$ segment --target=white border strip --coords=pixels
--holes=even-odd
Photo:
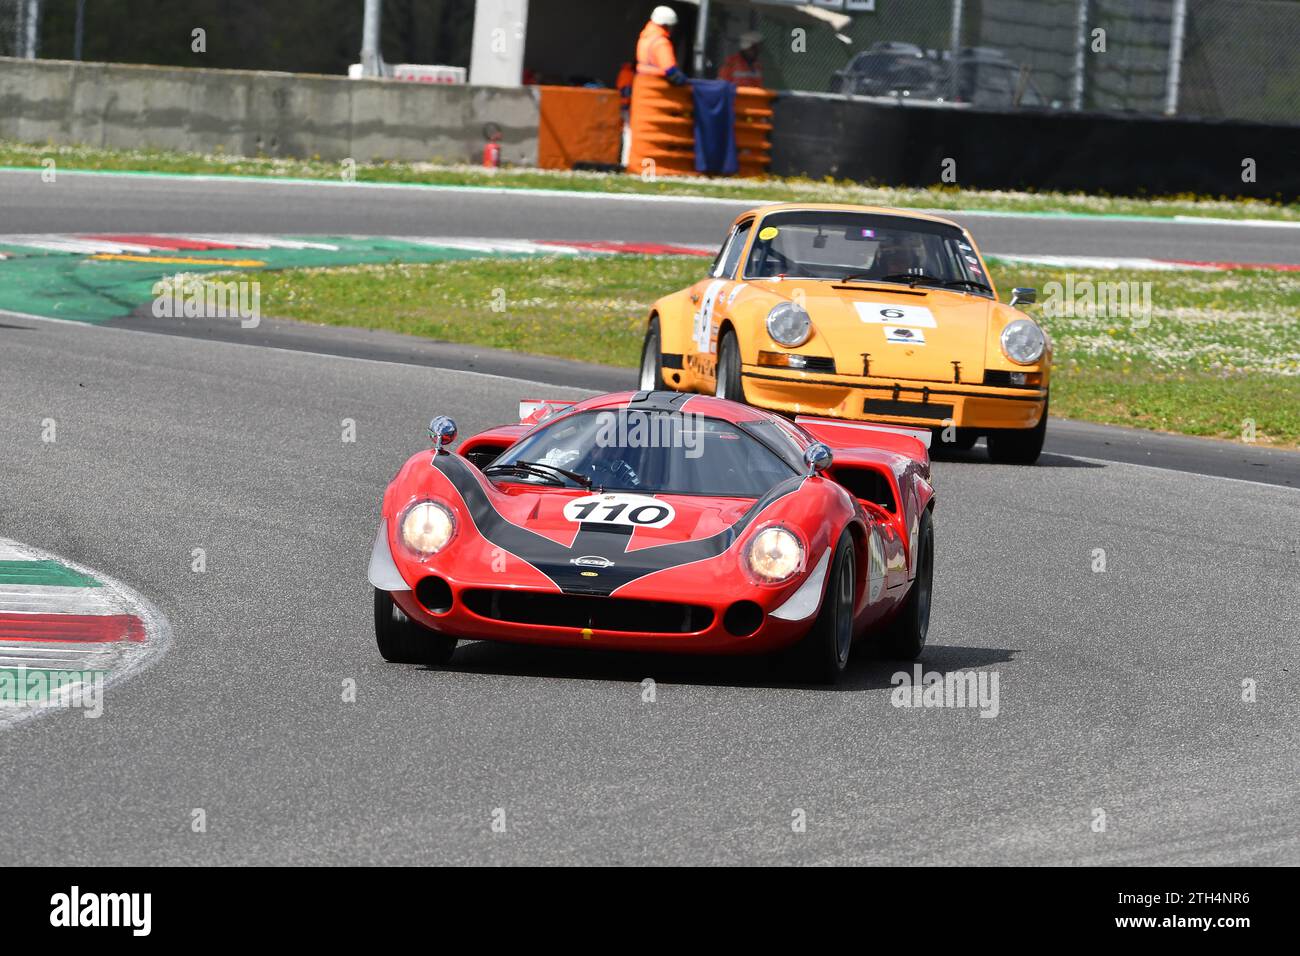
[[[67,645],[53,646],[36,642],[23,642],[19,645],[0,645],[0,666],[12,667],[38,660],[59,660],[58,669],[102,669],[107,671],[104,684],[106,688],[141,673],[164,655],[172,642],[172,628],[167,618],[135,590],[97,570],[52,553],[10,539],[0,538],[0,553],[21,555],[20,560],[52,560],[95,579],[121,603],[124,613],[133,613],[145,627],[146,639],[143,643],[118,642],[120,651],[101,663],[95,658],[106,656],[110,650],[108,645],[91,647],[83,661],[65,660],[58,656],[58,651],[73,650]],[[53,712],[67,712],[67,707],[0,707],[0,731]],[[15,664],[4,663],[6,657],[15,657]]]
[[[59,176],[109,178],[121,180],[141,179],[222,184],[314,187],[340,189],[387,189],[503,196],[526,196],[546,198],[628,202],[734,206],[754,209],[784,201],[768,197],[743,198],[526,187],[413,183],[348,182],[340,180],[266,177],[213,174],[159,174],[131,171],[61,170]],[[1175,214],[1169,216],[1058,211],[957,209],[938,209],[919,207],[897,207],[903,212],[911,211],[943,217],[1030,219],[1061,222],[1074,221],[1203,226],[1300,229],[1300,220],[1241,219]],[[0,174],[16,175],[39,175],[39,169],[4,169]],[[836,200],[807,199],[798,201],[814,204]]]

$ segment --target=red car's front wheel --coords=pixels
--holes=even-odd
[[[821,609],[810,631],[795,648],[794,652],[798,670],[802,678],[818,683],[835,683],[846,669],[853,640],[856,575],[856,556],[850,532],[846,529],[840,536],[828,574]]]
[[[435,665],[447,664],[457,645],[457,640],[431,631],[412,620],[397,606],[388,591],[374,589],[374,622],[377,645],[382,657],[392,663]]]

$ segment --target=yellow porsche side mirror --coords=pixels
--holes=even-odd
[[[1009,305],[1014,308],[1020,305],[1026,305],[1035,303],[1037,294],[1035,288],[1025,287],[1018,287],[1013,289]]]

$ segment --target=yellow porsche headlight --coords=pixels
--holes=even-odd
[[[811,321],[807,311],[794,302],[782,302],[775,306],[769,313],[766,320],[766,326],[769,334],[775,342],[785,347],[792,348],[797,347],[807,342],[811,334]]]
[[[786,580],[803,569],[805,556],[804,547],[796,535],[785,527],[773,526],[760,531],[751,541],[746,551],[746,560],[750,570],[763,583],[779,583]]]
[[[413,503],[403,514],[400,521],[401,540],[406,547],[422,557],[432,556],[444,548],[456,533],[456,522],[453,513],[444,505],[438,502],[426,500]]]
[[[1009,323],[1004,329],[1001,335],[1001,346],[1004,353],[1012,362],[1023,365],[1033,364],[1041,358],[1045,351],[1047,342],[1044,332],[1036,322],[1026,319],[1018,319]]]

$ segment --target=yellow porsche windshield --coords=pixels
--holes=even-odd
[[[771,214],[762,220],[746,263],[744,279],[779,277],[843,280],[847,278],[944,286],[984,294],[989,283],[974,249],[959,229],[947,224],[899,216],[843,212],[807,211]]]

